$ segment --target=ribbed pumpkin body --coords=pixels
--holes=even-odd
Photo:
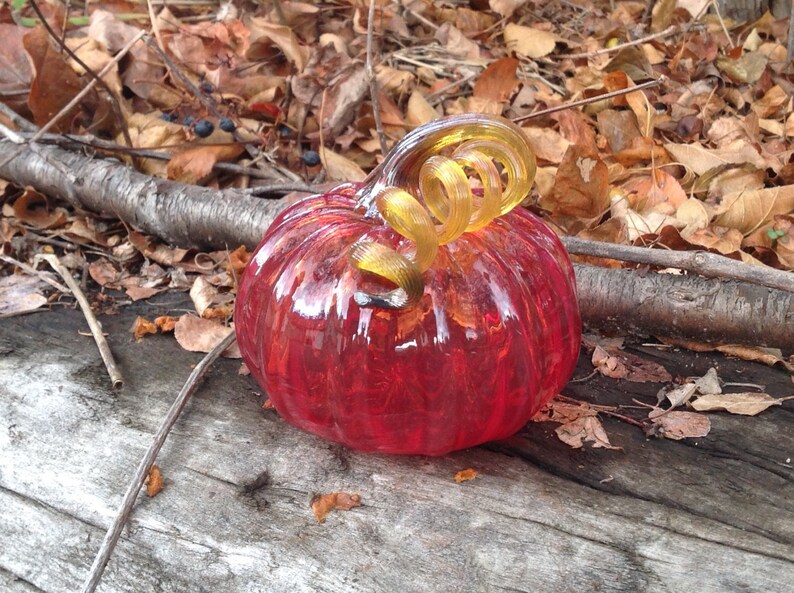
[[[289,207],[274,221],[241,278],[235,314],[237,337],[244,361],[284,419],[300,428],[359,450],[389,453],[438,455],[508,436],[520,429],[569,379],[578,356],[581,329],[571,264],[557,237],[534,216],[520,208],[498,218],[481,231],[471,232],[441,247],[432,267],[424,273],[425,291],[419,303],[401,311],[358,307],[352,295],[363,288],[375,291],[389,289],[351,266],[347,256],[350,246],[363,237],[408,253],[412,244],[379,220],[356,210],[355,186],[347,185],[325,195],[309,197]]]

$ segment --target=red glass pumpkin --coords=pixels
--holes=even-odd
[[[431,266],[422,273],[424,289],[416,303],[397,310],[360,306],[355,297],[363,288],[381,292],[386,284],[351,265],[349,249],[364,238],[403,253],[410,253],[414,243],[398,233],[367,202],[368,188],[385,176],[383,167],[362,185],[346,184],[326,194],[305,198],[286,209],[272,224],[241,278],[235,313],[236,330],[243,359],[284,420],[300,428],[359,450],[390,453],[438,455],[509,436],[521,428],[569,379],[578,356],[581,329],[572,268],[564,248],[551,230],[523,208],[516,208],[479,229],[440,246]],[[427,138],[416,134],[402,145],[414,157]],[[448,120],[431,130],[439,133]]]

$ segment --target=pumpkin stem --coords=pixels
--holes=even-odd
[[[464,233],[482,229],[495,218],[510,211],[528,195],[535,175],[536,159],[521,129],[508,119],[481,114],[465,114],[440,119],[416,129],[404,137],[387,156],[383,163],[370,174],[359,192],[359,204],[370,209],[374,206],[389,226],[416,245],[415,253],[409,257],[379,243],[360,241],[352,247],[349,256],[353,267],[381,276],[396,285],[397,289],[381,295],[360,292],[354,297],[359,306],[401,309],[417,303],[423,294],[422,272],[431,267],[439,247],[455,240]],[[481,181],[482,197],[475,196],[471,187],[469,170]]]

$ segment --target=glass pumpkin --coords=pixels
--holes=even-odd
[[[569,380],[578,356],[581,330],[572,265],[558,238],[539,219],[521,207],[498,213],[495,218],[434,248],[433,257],[421,273],[421,283],[412,301],[393,307],[376,295],[395,292],[395,283],[356,265],[352,253],[363,241],[406,259],[418,258],[419,245],[400,224],[391,224],[374,203],[385,187],[397,186],[420,198],[424,187],[417,170],[431,157],[472,138],[504,143],[518,133],[512,123],[488,116],[470,115],[442,119],[408,134],[363,184],[345,184],[326,194],[307,197],[286,208],[272,224],[241,277],[235,313],[238,342],[245,363],[287,423],[358,450],[388,453],[437,455],[510,436],[520,429]],[[533,158],[525,173],[535,174]],[[437,207],[440,216],[451,208]]]

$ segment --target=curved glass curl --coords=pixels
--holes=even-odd
[[[504,118],[482,114],[463,114],[440,119],[413,130],[394,147],[382,164],[370,174],[357,194],[359,204],[372,215],[378,214],[397,232],[415,244],[415,252],[408,257],[388,247],[369,241],[359,241],[351,248],[350,261],[358,269],[375,274],[395,284],[397,288],[379,295],[359,291],[354,298],[359,305],[401,310],[419,301],[424,290],[420,274],[431,266],[440,245],[452,242],[464,233],[484,228],[495,218],[510,211],[529,194],[536,171],[536,159],[526,137],[517,125]],[[472,170],[482,183],[483,197],[477,198],[472,190],[467,169]]]

